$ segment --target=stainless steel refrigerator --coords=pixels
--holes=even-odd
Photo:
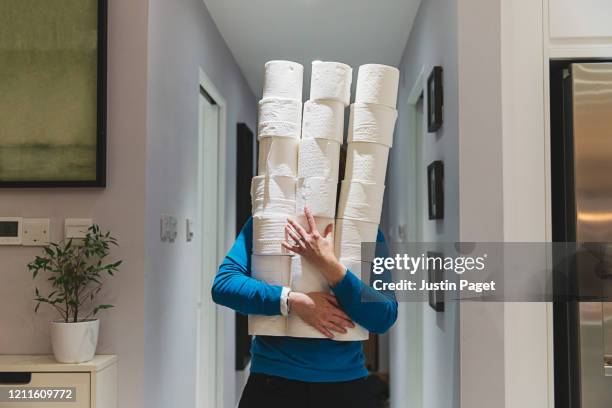
[[[558,242],[612,243],[612,61],[551,61],[551,162],[553,239]],[[558,296],[554,305],[554,330],[555,404],[556,408],[612,408],[612,303],[608,302],[612,280],[612,268],[605,266],[596,279],[588,278],[583,266],[578,260],[572,267],[571,277],[563,281],[569,288],[562,288],[558,293],[571,293],[576,296]],[[587,291],[592,295],[594,284],[601,293],[599,300],[581,296],[582,288],[590,286]],[[604,256],[611,257],[606,251],[607,245],[602,245]]]

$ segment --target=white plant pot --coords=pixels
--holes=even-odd
[[[61,363],[80,363],[92,360],[95,354],[97,345],[99,329],[99,319],[89,319],[76,322],[76,323],[71,322],[57,321],[51,322],[51,340],[53,352],[56,360]]]

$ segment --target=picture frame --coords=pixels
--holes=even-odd
[[[0,6],[0,11],[7,15],[14,14],[17,9],[24,17],[5,22],[14,36],[4,41],[14,41],[15,47],[0,51],[0,76],[11,78],[11,83],[0,81],[0,132],[7,136],[0,140],[0,188],[47,188],[106,187],[107,119],[107,52],[108,0],[86,0],[61,4],[63,0],[27,5],[31,0],[5,0]],[[11,53],[12,58],[3,58],[3,52]]]
[[[428,290],[428,302],[430,307],[437,312],[444,312],[445,308],[444,291],[440,290]],[[434,268],[429,268],[427,272],[428,283],[439,283],[443,281],[445,272],[443,268],[436,268],[435,261],[433,267]],[[439,258],[443,259],[444,257],[443,253],[429,251],[427,254],[428,259],[435,258]]]
[[[442,127],[443,121],[443,68],[440,66],[435,66],[428,78],[427,85],[427,110],[428,132],[433,133],[437,132]]]
[[[428,205],[428,212],[429,220],[440,220],[444,219],[444,192],[443,187],[444,169],[443,162],[438,160],[433,162],[427,167]]]

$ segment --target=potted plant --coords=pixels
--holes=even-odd
[[[51,305],[59,314],[62,319],[51,322],[51,340],[53,352],[57,361],[63,363],[79,363],[89,361],[94,357],[98,339],[99,321],[96,317],[99,311],[113,307],[112,305],[96,303],[96,297],[101,291],[105,276],[114,276],[123,261],[107,262],[111,246],[117,246],[117,240],[108,232],[102,233],[98,225],[94,225],[89,228],[85,237],[77,240],[69,239],[44,247],[44,256],[38,256],[27,267],[35,279],[40,273],[48,274],[51,287],[49,294],[45,295],[37,287],[35,291],[35,313],[42,304]]]

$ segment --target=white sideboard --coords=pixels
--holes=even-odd
[[[42,355],[0,355],[0,395],[5,394],[10,390],[13,394],[29,390],[38,388],[53,389],[74,389],[76,401],[56,402],[38,402],[31,400],[21,400],[14,402],[0,401],[0,408],[45,408],[49,407],[58,408],[117,408],[117,357],[113,355],[99,355],[89,362],[77,364],[58,364],[52,356]]]

